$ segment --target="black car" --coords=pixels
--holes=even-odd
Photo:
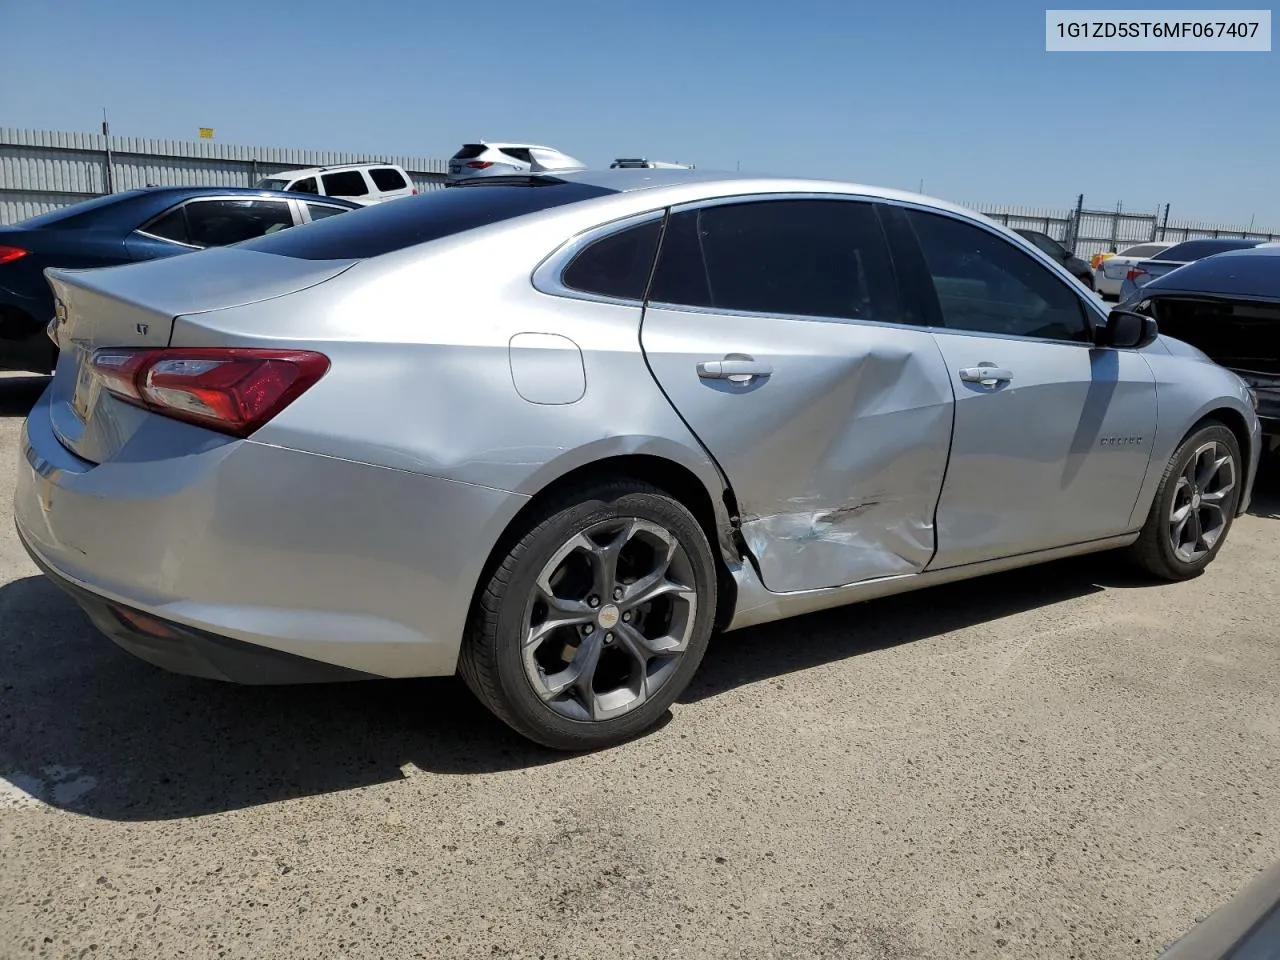
[[[304,198],[296,194],[243,188],[192,187],[162,187],[131,190],[83,201],[0,229],[0,369],[51,372],[57,353],[45,330],[55,314],[51,291],[42,273],[47,267],[74,268],[104,267],[167,256],[238,242],[349,210],[362,209],[357,203],[329,197]]]
[[[1280,246],[1259,246],[1213,255],[1186,264],[1147,283],[1136,296],[1135,308],[1154,317],[1162,334],[1191,345],[1217,363],[1232,370],[1249,384],[1256,398],[1258,416],[1272,451],[1280,448]]]
[[[1094,289],[1094,281],[1092,269],[1087,262],[1075,256],[1074,252],[1067,249],[1059,242],[1042,232],[1026,229],[1015,229],[1014,231],[1029,241],[1047,255],[1062,265],[1090,289]]]

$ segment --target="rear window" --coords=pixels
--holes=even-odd
[[[1148,243],[1146,244],[1140,244],[1127,248],[1121,252],[1120,256],[1129,257],[1151,258],[1157,255],[1170,246],[1165,243]]]
[[[86,200],[29,218],[14,225],[26,228],[40,228],[56,225],[60,227],[76,227],[81,216],[94,213],[101,208],[113,205],[143,195],[144,191],[132,190]]]
[[[1175,245],[1157,256],[1155,259],[1179,262],[1189,262],[1229,250],[1252,248],[1262,241],[1242,239],[1204,239],[1188,241]]]
[[[259,180],[255,185],[256,189],[282,191],[286,189],[288,185],[288,181],[283,179],[268,178]]]
[[[330,196],[349,197],[368,195],[369,190],[363,175],[357,169],[326,174],[322,176],[325,193]]]
[[[466,160],[473,159],[480,156],[487,149],[485,145],[481,144],[466,144],[455,154],[453,159],[462,160]]]
[[[407,184],[404,178],[396,168],[373,168],[369,172],[376,187],[381,191],[393,191],[405,189]]]
[[[360,259],[373,257],[535,212],[614,194],[614,190],[588,184],[553,181],[536,185],[496,185],[452,187],[369,207],[341,217],[332,217],[301,230],[286,231],[246,242],[241,247],[284,256],[312,260]]]

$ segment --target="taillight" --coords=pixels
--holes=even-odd
[[[1146,270],[1135,267],[1131,267],[1126,274],[1126,280],[1136,283],[1139,277],[1148,275]]]
[[[0,245],[0,264],[9,263],[27,255],[29,251],[14,246]]]
[[[412,195],[418,195],[418,189],[414,186],[411,191]]]
[[[120,398],[162,414],[238,437],[248,436],[269,421],[324,375],[330,366],[328,357],[313,351],[242,348],[222,348],[138,350],[103,348],[95,351],[89,362],[102,387]]]
[[[468,162],[466,166],[471,169],[486,169],[495,163],[491,161],[481,161],[477,160]]]

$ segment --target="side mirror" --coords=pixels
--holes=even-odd
[[[1159,333],[1157,324],[1154,318],[1118,306],[1109,313],[1106,325],[1096,329],[1095,342],[1098,346],[1135,349],[1144,347],[1154,342]]]

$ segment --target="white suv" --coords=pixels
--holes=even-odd
[[[656,161],[643,158],[618,158],[610,165],[612,169],[695,169],[695,165],[675,162]]]
[[[258,181],[255,186],[260,189],[278,190],[342,198],[363,205],[369,205],[418,193],[407,172],[398,165],[382,163],[370,163],[339,166],[309,168],[284,171]]]
[[[504,143],[489,143],[481,141],[464,145],[449,161],[447,179],[452,182],[480,177],[513,176],[547,173],[556,173],[585,170],[585,165],[557,149],[539,145]]]

